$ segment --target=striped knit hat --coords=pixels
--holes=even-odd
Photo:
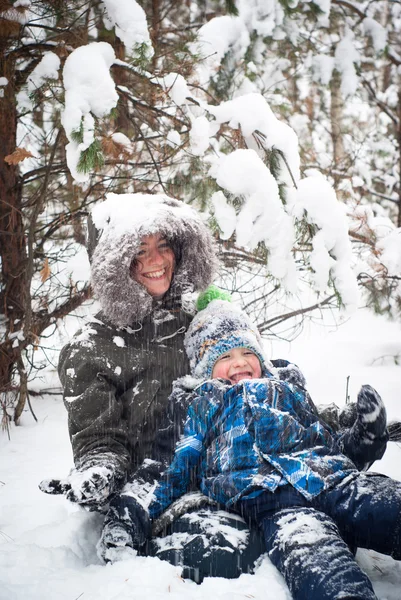
[[[232,349],[242,347],[250,349],[259,359],[262,367],[262,372],[271,370],[272,366],[264,352],[260,335],[256,327],[242,310],[225,300],[212,300],[205,309],[198,312],[191,323],[185,336],[184,344],[190,362],[191,374],[195,377],[203,380],[212,378],[213,368],[219,356]]]

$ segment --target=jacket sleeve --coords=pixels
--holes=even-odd
[[[282,359],[276,359],[271,361],[277,372],[277,375],[280,380],[289,383],[294,384],[303,389],[307,388],[306,387],[306,381],[304,376],[298,366],[286,360]]]
[[[171,464],[161,478],[154,492],[154,498],[149,508],[150,518],[155,519],[168,508],[170,504],[181,496],[185,494],[196,472],[196,468],[200,461],[205,448],[204,444],[206,435],[209,429],[210,418],[209,411],[205,407],[206,402],[205,399],[196,398],[189,408],[184,428],[184,434],[177,444],[173,460]]]
[[[123,481],[126,477],[131,461],[127,424],[123,417],[123,407],[116,397],[116,387],[106,371],[104,362],[97,352],[86,345],[74,340],[61,351],[59,365],[59,373],[64,392],[64,403],[68,413],[68,425],[75,466],[79,469],[84,469],[99,465],[111,467],[116,478]]]
[[[311,409],[318,417],[322,425],[329,428],[340,447],[343,454],[352,460],[359,470],[366,470],[377,460],[381,459],[386,449],[389,436],[387,430],[383,435],[375,436],[368,440],[361,435],[357,435],[357,403],[350,403],[341,409],[334,403],[314,405],[308,393],[308,402]],[[279,359],[271,362],[276,369],[280,380],[295,384],[304,389],[306,385],[305,378],[297,366],[285,360]]]

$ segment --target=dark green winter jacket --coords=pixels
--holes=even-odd
[[[93,210],[89,233],[89,250],[91,258],[92,287],[103,310],[86,324],[60,352],[59,373],[64,391],[64,401],[68,414],[68,424],[75,465],[79,468],[91,467],[95,464],[110,466],[121,483],[147,459],[164,462],[171,458],[179,432],[172,414],[168,414],[168,399],[173,381],[189,371],[183,345],[184,334],[192,318],[190,309],[183,310],[183,301],[189,292],[206,288],[214,275],[216,264],[215,252],[209,231],[195,212],[183,203],[164,196],[110,194],[107,200]],[[171,288],[162,299],[154,300],[144,288],[130,277],[129,269],[143,235],[159,232],[171,240],[176,256],[176,266]]]

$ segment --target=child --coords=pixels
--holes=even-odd
[[[401,560],[401,483],[379,474],[359,472],[352,459],[355,435],[337,435],[318,417],[315,407],[303,386],[281,380],[277,371],[265,357],[258,333],[246,315],[225,301],[215,300],[195,317],[187,331],[185,344],[191,367],[193,388],[184,434],[177,446],[174,459],[155,490],[149,514],[153,520],[164,511],[171,502],[186,492],[195,476],[202,492],[223,506],[257,523],[263,531],[269,557],[282,574],[295,600],[371,600],[376,598],[369,580],[356,563],[348,545],[369,548]],[[386,414],[380,398],[371,386],[363,386],[358,398],[358,416],[353,428],[363,445],[385,432]],[[185,379],[177,381],[174,394],[189,382]]]

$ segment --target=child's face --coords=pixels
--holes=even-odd
[[[259,359],[252,351],[246,348],[234,348],[220,356],[213,367],[212,378],[221,378],[230,380],[231,383],[234,384],[244,379],[249,379],[260,378],[262,373]]]

